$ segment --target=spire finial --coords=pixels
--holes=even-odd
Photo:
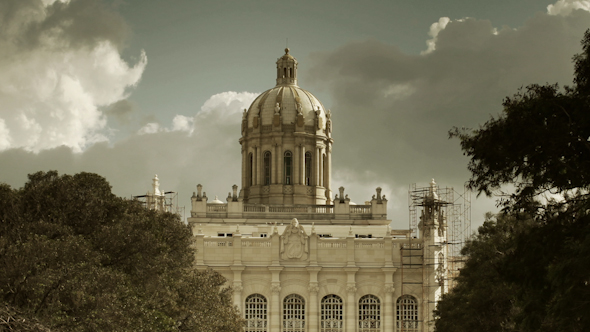
[[[285,49],[285,54],[289,54],[290,49],[288,47],[286,48]]]

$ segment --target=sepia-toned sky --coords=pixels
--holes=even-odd
[[[389,214],[395,229],[408,226],[408,185],[427,186],[432,177],[443,187],[454,187],[459,193],[469,174],[457,140],[448,140],[448,132],[453,126],[473,128],[500,113],[503,98],[532,83],[572,84],[572,55],[581,51],[580,40],[590,25],[590,0],[428,0],[233,1],[179,0],[163,1],[129,0],[0,0],[0,180],[16,188],[23,186],[29,173],[57,169],[60,173],[95,172],[107,178],[118,196],[144,195],[151,187],[151,179],[157,172],[163,190],[179,192],[179,203],[190,210],[190,196],[200,182],[211,199],[217,194],[223,201],[234,183],[240,185],[240,114],[258,94],[275,85],[275,62],[287,45],[299,62],[299,86],[314,93],[333,114],[333,191],[343,185],[350,198],[359,205],[370,199],[379,185],[389,200]],[[485,211],[496,211],[494,200],[476,196],[472,193],[472,219],[474,228],[481,224]]]

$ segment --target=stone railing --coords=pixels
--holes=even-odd
[[[207,212],[212,212],[216,213],[223,212],[227,212],[227,204],[207,204]]]
[[[371,214],[372,210],[372,209],[371,205],[351,205],[350,208],[350,213],[353,214]]]
[[[379,249],[384,247],[384,243],[383,240],[377,239],[371,239],[367,240],[363,239],[364,240],[359,240],[355,241],[355,248],[370,249]]]
[[[318,248],[323,248],[330,249],[335,248],[333,249],[340,248],[346,248],[347,244],[346,240],[336,239],[319,239],[317,244]]]
[[[231,247],[233,246],[233,242],[231,239],[223,238],[212,238],[204,241],[204,246],[207,247]]]
[[[243,238],[242,241],[242,246],[245,247],[262,247],[269,248],[273,245],[269,239],[261,238]]]
[[[250,204],[244,204],[234,207],[230,204],[217,204],[207,203],[203,205],[205,212],[199,212],[199,210],[191,210],[191,217],[194,218],[256,218],[264,219],[268,218],[279,219],[287,219],[296,218],[305,220],[306,219],[385,219],[385,215],[379,215],[373,216],[374,211],[372,205],[352,205],[337,209],[335,205],[303,205],[295,206]]]
[[[404,249],[422,249],[422,243],[417,243],[417,242],[415,243],[401,243],[401,247]]]

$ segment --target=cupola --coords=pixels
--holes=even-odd
[[[325,109],[322,103],[310,92],[297,86],[297,69],[298,63],[287,48],[284,55],[279,58],[276,63],[277,72],[276,85],[258,96],[243,114],[241,143],[243,152],[242,169],[242,195],[245,203],[278,204],[325,204],[330,202],[332,128],[331,111]]]

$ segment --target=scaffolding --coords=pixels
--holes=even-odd
[[[470,193],[465,187],[463,193],[459,193],[452,188],[441,188],[433,182],[430,187],[418,187],[414,184],[410,185],[408,194],[409,208],[409,226],[407,242],[402,244],[400,248],[401,264],[401,284],[402,294],[415,294],[419,296],[421,301],[419,319],[418,323],[422,331],[432,330],[433,323],[431,314],[440,296],[455,286],[455,279],[463,263],[460,252],[471,232],[471,214]],[[424,213],[425,208],[440,213],[439,227],[443,230],[433,243],[424,240],[424,234],[420,234],[419,215]],[[418,326],[412,327],[410,322],[401,321],[398,327],[398,331],[418,331]],[[432,196],[433,191],[437,194]]]
[[[175,214],[179,215],[184,221],[185,217],[185,206],[179,206],[179,202],[178,193],[171,191],[161,193],[160,195],[155,195],[152,193],[148,193],[144,195],[132,196],[132,199],[139,201],[146,209],[153,210],[158,210]]]

